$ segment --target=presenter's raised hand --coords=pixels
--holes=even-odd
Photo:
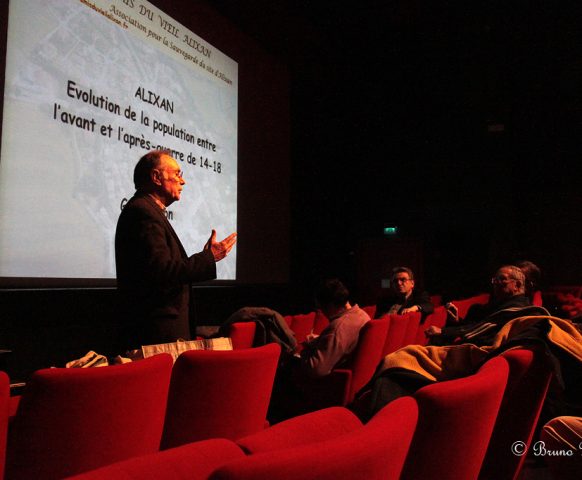
[[[236,242],[237,238],[237,232],[233,233],[218,243],[216,240],[216,231],[213,229],[210,237],[208,241],[205,246],[205,249],[210,249],[213,255],[216,262],[224,258],[232,249]]]

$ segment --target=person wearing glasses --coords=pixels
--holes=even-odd
[[[390,294],[380,299],[377,304],[375,316],[377,319],[386,314],[403,314],[415,312],[422,312],[421,324],[427,316],[434,311],[434,307],[427,292],[415,290],[414,274],[410,268],[401,266],[393,269],[390,281]]]
[[[547,311],[540,307],[532,306],[529,298],[526,294],[526,278],[521,269],[512,265],[507,265],[500,267],[491,280],[492,292],[490,301],[484,305],[476,305],[472,306],[464,319],[459,319],[458,323],[453,326],[446,326],[442,328],[431,325],[425,332],[431,345],[459,344],[469,342],[478,345],[487,345],[503,325],[515,318],[527,315],[548,315]],[[456,316],[456,307],[450,302],[446,307],[451,315]]]
[[[569,345],[575,342],[576,337],[571,328],[560,323],[549,326],[550,315],[543,307],[532,306],[525,292],[526,277],[520,268],[513,265],[506,265],[499,268],[491,280],[492,286],[491,300],[488,304],[473,310],[459,325],[441,328],[431,325],[425,332],[429,338],[429,345],[409,345],[389,354],[382,360],[370,382],[359,391],[351,408],[363,421],[367,421],[387,404],[397,398],[413,394],[420,388],[438,382],[470,375],[491,355],[511,347],[549,342],[555,345]],[[572,385],[580,384],[576,375],[566,381]],[[548,330],[555,327],[556,331],[552,341],[548,338]],[[516,321],[501,334],[503,327],[512,321]],[[559,392],[559,401],[563,402],[563,392]],[[562,370],[570,375],[570,368]]]
[[[166,216],[166,207],[179,200],[185,184],[178,162],[165,150],[156,150],[143,155],[134,168],[134,183],[136,192],[123,208],[118,220],[115,237],[115,250],[117,285],[121,300],[122,323],[121,342],[124,348],[135,348],[146,345],[172,342],[181,339],[190,339],[189,318],[189,305],[190,283],[209,280],[216,278],[216,263],[228,254],[236,242],[236,232],[221,241],[216,241],[216,231],[212,231],[209,239],[201,252],[191,255],[187,254],[178,237]]]

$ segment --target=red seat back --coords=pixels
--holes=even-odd
[[[305,340],[308,334],[312,333],[316,316],[316,311],[305,314],[301,314],[293,315],[290,322],[289,326],[294,333],[298,344],[299,344]]]
[[[288,315],[284,317],[287,324],[293,332],[297,343],[296,351],[300,352],[303,347],[302,342],[304,342],[309,334],[314,334],[318,335],[329,325],[329,321],[325,315],[319,310],[304,314]]]
[[[389,319],[377,319],[368,321],[361,329],[359,335],[358,344],[353,354],[350,366],[352,373],[351,378],[351,382],[348,393],[347,403],[351,402],[356,394],[372,377],[382,357],[382,350],[389,327]]]
[[[408,324],[408,316],[406,315],[390,314],[389,328],[385,340],[382,352],[382,357],[383,357],[401,348],[407,332]]]
[[[264,426],[275,374],[280,353],[280,345],[273,343],[256,348],[227,351],[185,351],[176,361],[172,374],[162,445],[163,450],[191,442],[213,438],[225,438],[233,440],[261,430]]]
[[[258,433],[239,439],[236,443],[248,454],[264,453],[294,447],[322,442],[353,431],[362,427],[361,421],[349,409],[342,407],[330,407],[295,417],[277,424]]]
[[[430,296],[430,300],[434,307],[442,306],[442,295],[438,294],[436,294]]]
[[[511,448],[516,441],[524,442],[527,450],[530,446],[534,432],[549,385],[552,370],[549,361],[541,350],[517,349],[505,352],[501,355],[508,361],[510,371],[507,388],[483,466],[481,471],[480,478],[486,479],[494,477],[498,478],[517,479],[526,457],[513,454]]]
[[[192,443],[179,447],[119,462],[69,478],[68,480],[207,480],[215,469],[233,460],[244,457],[244,453],[234,442],[224,439],[213,439]]]
[[[248,348],[252,348],[254,342],[254,338],[256,330],[256,322],[235,322],[230,325],[230,329],[229,334],[232,342],[232,346],[234,350]]]
[[[163,354],[146,359],[122,365],[87,369],[46,369],[35,372],[28,383],[11,426],[8,445],[7,468],[7,479],[50,479],[61,478],[129,458],[158,451],[163,426],[172,362],[171,355]]]
[[[447,314],[445,307],[439,306],[434,308],[434,312],[428,315],[422,325],[420,325],[417,331],[416,344],[422,345],[426,345],[428,340],[425,334],[425,330],[434,325],[435,326],[441,328],[446,324]]]
[[[406,331],[402,341],[401,348],[405,346],[413,344],[417,344],[416,340],[418,331],[420,326],[421,314],[420,312],[413,312],[406,314],[408,320],[406,326]]]
[[[362,307],[362,311],[363,309],[369,316],[372,320],[375,316],[375,315],[377,307],[376,305],[368,305],[370,306],[366,306]]]
[[[536,306],[543,307],[543,301],[542,292],[538,290],[533,293],[532,305]]]
[[[488,362],[474,375],[454,380],[438,382],[420,389],[414,394],[419,406],[419,421],[402,474],[402,479],[412,479],[433,478],[441,480],[468,480],[477,478],[483,461],[507,383],[508,371],[507,361],[503,358],[499,357]]]
[[[451,304],[452,303],[456,306],[458,310],[458,314],[459,318],[465,318],[471,306],[477,304],[486,304],[489,300],[491,294],[485,293],[477,295],[464,299],[452,300]]]
[[[353,478],[360,478],[368,480],[394,480],[398,479],[416,425],[418,411],[416,403],[412,397],[399,399],[386,406],[373,420],[363,427],[348,433],[323,442],[263,453],[254,454],[242,459],[231,462],[218,469],[211,477],[212,480],[262,480],[266,479],[289,480],[333,480]],[[305,425],[305,437],[309,437],[310,427]]]

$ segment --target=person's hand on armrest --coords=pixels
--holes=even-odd
[[[439,335],[442,333],[442,329],[436,326],[432,325],[425,330],[425,336],[429,338],[434,336]]]
[[[413,306],[406,308],[402,309],[401,314],[405,314],[410,313],[417,312],[421,311],[421,308],[417,305],[413,305]]]

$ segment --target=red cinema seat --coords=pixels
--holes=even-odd
[[[388,314],[387,317],[389,317],[389,326],[382,352],[382,357],[383,357],[401,348],[407,333],[408,323],[409,318],[408,315]]]
[[[479,478],[484,480],[492,478],[504,478],[509,480],[518,478],[525,460],[525,455],[521,456],[512,453],[512,445],[518,441],[523,442],[526,451],[531,444],[534,432],[550,382],[552,369],[549,360],[541,350],[516,349],[504,352],[502,356],[509,363],[509,376],[508,383],[499,415],[496,423]]]
[[[381,355],[383,343],[388,331],[389,321],[385,319],[376,319],[368,322],[362,327],[356,349],[349,365],[351,372],[351,379],[345,405],[353,400],[355,395],[372,377],[382,357]],[[340,374],[342,369],[335,369],[336,374]]]
[[[438,294],[434,294],[436,295],[431,295],[430,298],[431,303],[436,307],[442,306],[442,295]]]
[[[368,321],[360,330],[358,344],[348,363],[340,368],[334,368],[328,376],[312,379],[304,379],[304,390],[308,392],[305,412],[333,406],[345,406],[352,402],[356,393],[370,380],[381,358],[381,354],[388,328],[389,320],[385,318]]]
[[[417,335],[420,327],[420,322],[422,314],[419,312],[412,312],[405,315],[409,318],[406,324],[406,329],[404,337],[400,348],[412,344],[416,344]]]
[[[233,440],[259,431],[264,428],[276,370],[280,353],[280,345],[272,343],[257,348],[223,351],[196,350],[185,352],[177,359],[172,372],[166,417],[162,442],[162,450],[196,441],[214,438],[225,438]]]
[[[477,478],[485,455],[502,400],[508,377],[508,363],[503,357],[497,357],[485,363],[478,372],[470,376],[454,380],[438,382],[419,389],[414,395],[419,407],[419,416],[418,425],[405,464],[401,478],[413,480],[432,478],[442,480],[473,480]]]
[[[294,334],[297,344],[296,351],[299,352],[304,348],[302,343],[306,340],[308,335],[313,334],[319,335],[328,326],[329,321],[325,315],[319,310],[305,314],[289,315],[284,317],[287,324]]]
[[[330,407],[291,418],[255,434],[239,439],[236,443],[248,454],[262,453],[322,442],[349,433],[362,427],[362,423],[354,413],[343,407]]]
[[[377,307],[376,305],[368,305],[370,306],[366,306],[362,307],[362,311],[363,309],[369,316],[372,320],[375,316],[375,315]]]
[[[457,307],[458,311],[458,317],[463,319],[466,317],[469,310],[472,305],[479,304],[484,305],[488,303],[491,294],[485,293],[481,294],[477,295],[464,299],[452,300],[451,304],[452,303]]]
[[[215,469],[233,460],[244,457],[244,453],[234,442],[224,439],[212,439],[210,440],[191,443],[183,446],[119,462],[69,478],[68,480],[207,480]]]
[[[305,314],[299,314],[285,317],[286,320],[290,328],[294,333],[298,346],[302,342],[306,340],[307,335],[314,333],[314,324],[316,316],[316,311]]]
[[[253,346],[256,329],[256,322],[235,322],[230,325],[229,335],[231,339],[233,350],[248,348],[252,348]]]
[[[417,331],[416,344],[422,345],[426,345],[428,340],[425,334],[425,330],[434,325],[435,326],[441,328],[446,325],[447,313],[445,307],[439,306],[435,308],[433,313],[429,314],[426,318],[424,323],[420,325]]]
[[[397,399],[379,412],[367,425],[363,426],[357,417],[345,408],[335,407],[294,418],[239,441],[240,446],[227,439],[212,439],[193,443],[116,463],[72,477],[67,480],[182,480],[235,479],[315,479],[319,480],[353,478],[396,480],[399,476],[417,423],[418,409],[415,400],[411,397]],[[245,456],[243,447],[249,455]]]
[[[7,432],[9,414],[10,404],[10,395],[9,376],[4,372],[0,371],[0,480],[3,480],[4,476],[6,452]]]
[[[268,479],[287,480],[336,480],[341,479],[398,480],[417,421],[418,410],[415,400],[410,397],[398,399],[388,405],[363,427],[328,440],[295,447],[261,453],[255,453],[243,459],[236,460],[221,467],[210,476],[211,480],[264,480]],[[311,430],[307,424],[304,429],[305,439],[309,438]]]
[[[60,368],[39,370],[33,374],[25,389],[16,414],[11,424],[8,443],[6,477],[14,480],[25,479],[45,480],[57,479],[87,471],[125,459],[158,451],[162,432],[172,364],[172,357],[166,353],[123,365],[84,369],[66,369]]]
[[[543,301],[542,292],[538,290],[533,293],[532,305],[536,306],[543,307]]]

